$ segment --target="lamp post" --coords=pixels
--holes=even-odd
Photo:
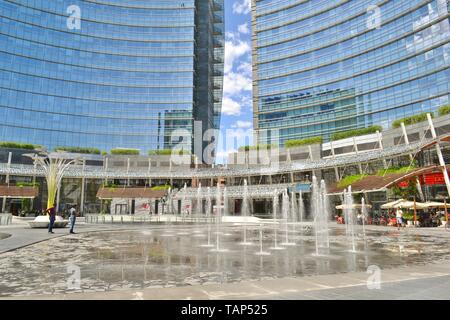
[[[416,196],[414,196],[414,226],[415,228],[417,224],[416,220],[417,222],[417,207],[416,200]]]
[[[447,230],[449,226],[448,223],[449,225],[448,215],[447,208],[447,204],[446,197],[444,197],[444,211],[446,222],[446,228]]]

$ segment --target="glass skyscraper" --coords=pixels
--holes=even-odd
[[[51,0],[0,0],[0,140],[41,144],[51,149],[57,146],[92,147],[107,151],[113,148],[136,148],[142,151],[171,148],[176,142],[169,137],[175,129],[186,129],[193,134],[194,121],[203,120],[203,129],[218,128],[220,121],[223,69],[223,0]]]
[[[254,62],[254,109],[255,129],[260,143],[278,143],[282,145],[288,140],[319,136],[329,139],[331,133],[375,125],[390,126],[393,120],[421,112],[434,111],[440,106],[449,103],[450,83],[450,52],[449,3],[445,0],[346,0],[252,0],[252,11]]]

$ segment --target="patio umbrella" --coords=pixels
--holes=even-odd
[[[408,201],[404,200],[399,202],[398,203],[393,205],[393,208],[399,208],[412,209],[410,208],[423,209],[428,207],[423,203],[412,201]]]
[[[428,208],[445,208],[446,206],[446,205],[443,201],[442,203],[440,202],[427,202],[423,204]]]
[[[395,201],[389,202],[381,206],[381,209],[388,209],[397,208],[395,207],[394,206],[401,202],[405,201],[404,199],[400,199]]]

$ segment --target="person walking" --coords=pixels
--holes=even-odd
[[[53,204],[53,206],[49,208],[45,211],[49,216],[49,220],[48,233],[52,233],[53,235],[53,227],[56,217],[56,208]]]
[[[77,205],[73,205],[69,211],[70,230],[70,234],[75,234],[74,229],[75,224],[77,215],[77,211],[76,209]]]
[[[402,222],[403,214],[403,210],[402,212],[401,208],[398,208],[396,212],[396,217],[398,230],[400,230],[400,227],[404,226],[403,225],[403,220]]]

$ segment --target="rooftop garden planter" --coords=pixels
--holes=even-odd
[[[137,149],[113,149],[109,152],[113,155],[139,155],[140,153],[141,152]]]
[[[338,182],[337,186],[340,188],[345,188],[366,177],[368,175],[360,174],[355,174],[357,175],[353,175],[347,176],[340,181]]]
[[[171,149],[161,149],[159,150],[151,150],[147,153],[151,156],[154,155],[172,155],[173,152],[178,153],[178,155],[189,155],[192,153],[187,150],[183,150],[175,151]]]
[[[447,106],[443,106],[438,109],[438,112],[439,116],[443,116],[447,114],[450,114],[450,105],[445,105]]]
[[[261,150],[267,150],[278,147],[274,144],[257,144],[259,145],[251,146],[243,146],[239,148],[239,151],[244,151]]]
[[[365,135],[376,133],[378,131],[382,132],[382,127],[380,126],[371,126],[369,127],[360,129],[356,129],[343,132],[340,132],[332,134],[331,139],[333,141],[340,140],[352,137],[360,136]]]
[[[285,142],[285,147],[287,148],[291,148],[299,146],[309,145],[318,144],[322,144],[323,142],[323,137],[319,136],[318,137],[314,137],[297,140],[289,140]]]
[[[0,142],[0,147],[3,148],[11,148],[18,149],[35,150],[40,149],[43,147],[39,145],[37,145],[24,143],[8,142]]]
[[[56,147],[55,150],[57,152],[67,152],[72,153],[89,154],[93,154],[100,155],[101,153],[101,151],[99,149],[95,148],[91,148],[73,147]]]
[[[392,127],[395,129],[401,127],[401,125],[402,121],[405,125],[406,126],[422,122],[427,120],[427,113],[422,113],[420,114],[419,114],[403,118],[395,120],[392,124]],[[432,115],[431,113],[432,118],[434,117],[433,113]]]

